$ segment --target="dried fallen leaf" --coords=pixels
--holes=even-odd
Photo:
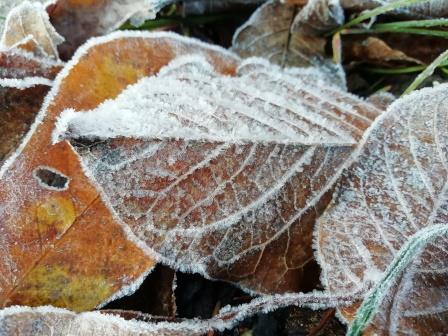
[[[132,33],[122,35],[114,35],[102,40],[94,40],[79,50],[77,55],[60,74],[52,91],[49,95],[34,127],[18,150],[0,169],[0,221],[2,258],[0,258],[0,305],[23,304],[36,305],[49,303],[78,310],[90,309],[110,298],[131,291],[153,265],[153,261],[131,242],[102,202],[97,190],[86,176],[72,147],[66,141],[51,146],[51,135],[55,120],[61,111],[69,107],[80,109],[93,108],[105,99],[114,97],[128,85],[147,75],[151,75],[177,55],[192,52],[205,54],[225,73],[233,72],[235,59],[221,49],[207,46],[169,34],[162,36]]]
[[[233,281],[254,291],[263,292],[280,292],[299,289],[304,275],[304,268],[312,258],[311,235],[314,221],[327,203],[332,185],[351,153],[353,146],[380,111],[356,97],[324,82],[326,78],[316,70],[282,70],[259,59],[246,61],[239,66],[235,77],[222,76],[207,62],[193,56],[175,60],[156,77],[145,78],[127,89],[114,100],[107,101],[90,111],[80,113],[69,109],[60,117],[54,137],[55,141],[62,137],[100,139],[87,147],[79,148],[83,164],[103,191],[103,198],[122,222],[141,240],[146,242],[150,253],[156,252],[162,261],[181,269],[200,272],[206,276]]]
[[[9,48],[19,48],[30,52],[37,56],[44,57],[51,57],[58,60],[57,45],[63,41],[63,38],[59,35],[51,24],[47,13],[42,5],[37,2],[31,3],[26,1],[21,4],[10,11],[5,21],[5,25],[0,43],[3,46]]]
[[[344,39],[344,52],[343,52],[345,61],[350,62],[371,63],[373,64],[395,66],[399,65],[420,64],[424,63],[418,59],[408,56],[403,51],[391,47],[385,42],[383,40],[376,37],[369,37],[363,40],[356,39]]]
[[[393,47],[393,49],[401,51],[409,57],[416,59],[425,64],[430,64],[435,58],[448,49],[448,39],[437,38],[430,36],[417,36],[413,34],[382,34],[381,39],[388,45]]]
[[[328,75],[334,80],[344,84],[344,75],[342,70],[330,60],[326,58],[325,52],[326,38],[322,37],[322,32],[330,30],[343,22],[343,14],[341,8],[337,6],[329,6],[327,0],[312,0],[305,7],[285,4],[272,0],[259,7],[247,22],[236,31],[232,43],[232,50],[243,57],[249,57],[256,56],[265,58],[274,63],[283,67],[300,66],[319,66],[323,69],[327,68]]]
[[[350,169],[333,201],[319,221],[316,234],[317,255],[323,270],[322,280],[329,291],[334,293],[351,292],[376,283],[399,250],[411,236],[423,228],[448,222],[448,141],[447,84],[419,91],[392,104],[386,113],[375,122],[361,150],[357,161]],[[374,330],[379,333],[406,330],[417,334],[421,332],[433,335],[443,330],[442,334],[447,332],[448,304],[447,277],[445,241],[442,245],[431,248],[432,257],[431,264],[423,254],[418,269],[411,268],[405,272],[396,286],[397,292],[391,294],[386,304],[391,305],[385,311]],[[340,310],[346,320],[352,321],[357,306]]]
[[[88,1],[80,0],[57,0],[52,4],[48,5],[47,10],[50,16],[52,23],[60,34],[65,37],[65,42],[59,48],[62,59],[67,60],[72,56],[76,49],[91,37],[103,35],[112,32],[118,28],[129,19],[136,24],[142,23],[144,19],[155,17],[155,15],[164,5],[169,3],[169,0],[92,0]]]

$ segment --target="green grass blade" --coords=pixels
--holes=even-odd
[[[403,95],[405,95],[411,92],[417,88],[421,85],[423,81],[433,74],[436,68],[447,65],[445,64],[448,60],[448,50],[447,50],[440,55],[428,66],[426,68],[423,72],[419,74],[410,86],[404,91]]]
[[[358,16],[339,28],[333,33],[340,32],[340,31],[358,24],[373,17],[407,6],[415,4],[420,4],[426,2],[430,0],[400,0],[381,6],[371,10],[365,11]]]
[[[374,27],[381,28],[395,29],[396,28],[402,28],[425,27],[437,27],[448,26],[448,19],[444,18],[445,19],[440,19],[418,20],[402,21],[385,23],[375,24]]]
[[[125,23],[118,29],[123,30],[150,30],[154,29],[161,28],[168,26],[177,25],[181,23],[176,19],[170,18],[159,18],[157,19],[145,21],[142,25],[138,26],[135,26],[129,23]]]
[[[400,274],[408,265],[414,256],[419,253],[429,242],[442,235],[448,235],[448,224],[431,226],[423,229],[414,234],[400,250],[398,254],[383,274],[383,277],[373,289],[367,295],[357,312],[356,316],[347,333],[348,336],[357,336],[361,335],[363,330],[367,327],[393,283]]]
[[[372,73],[388,75],[396,75],[414,73],[423,71],[426,67],[427,66],[422,65],[420,66],[401,67],[397,68],[388,68],[370,67],[366,67],[360,70],[368,72]]]
[[[184,17],[172,15],[168,17],[163,17],[151,20],[145,21],[142,25],[138,26],[134,26],[130,23],[126,23],[120,27],[120,30],[151,30],[171,26],[177,26],[183,24],[192,26],[197,25],[202,25],[221,21],[235,18],[244,17],[245,12],[237,14],[233,13],[228,13],[216,15],[193,15]]]
[[[393,28],[395,29],[387,28],[379,28],[376,26],[374,26],[369,29],[346,29],[340,32],[344,35],[355,34],[370,34],[393,33],[400,33],[420,35],[431,36],[443,38],[448,38],[448,31],[436,30],[416,28]]]

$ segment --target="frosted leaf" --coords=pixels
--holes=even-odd
[[[343,16],[342,9],[338,6],[330,6],[329,0],[313,0],[303,7],[294,5],[282,4],[276,1],[271,0],[259,7],[253,14],[250,19],[237,30],[233,37],[232,50],[243,57],[257,56],[265,58],[274,63],[283,67],[298,66],[315,66],[332,81],[345,86],[345,74],[341,67],[325,57],[325,48],[326,40],[320,36],[322,32],[330,30],[343,22]]]
[[[7,51],[0,51],[0,78],[5,79],[24,79],[28,77],[41,77],[49,79],[53,79],[60,70],[62,66],[62,63],[53,61],[45,58],[38,58],[31,54],[19,49],[12,49]]]
[[[343,10],[339,0],[309,0],[305,6],[299,11],[294,19],[292,30],[295,31],[301,31],[305,33],[318,32],[324,33],[330,31],[343,24],[345,19]]]
[[[235,78],[217,74],[212,67],[204,58],[187,56],[176,60],[161,70],[159,75],[142,79],[136,84],[128,88],[115,99],[104,102],[98,108],[81,114],[71,109],[63,112],[56,126],[54,141],[66,133],[66,137],[98,138],[105,139],[122,136],[131,138],[162,139],[176,138],[186,140],[235,143],[254,142],[273,142],[281,144],[299,143],[304,144],[351,145],[362,132],[351,124],[353,116],[349,112],[345,115],[340,116],[331,112],[313,111],[313,105],[306,104],[306,100],[296,103],[287,100],[294,92],[310,95],[310,100],[321,100],[325,94],[342,91],[329,86],[327,91],[318,88],[326,85],[324,81],[315,80],[306,82],[289,75],[282,76],[281,71],[277,66],[272,66],[258,59],[248,59],[240,65]],[[370,119],[355,113],[354,117],[363,125],[367,125]],[[306,88],[298,91],[295,87]],[[339,105],[336,99],[334,104]]]
[[[75,138],[99,139],[89,146],[78,148],[84,167],[102,190],[102,198],[113,210],[119,220],[127,225],[138,239],[146,243],[148,253],[155,253],[160,260],[179,269],[198,272],[210,277],[233,281],[255,292],[280,292],[299,289],[303,268],[312,258],[310,239],[315,218],[327,203],[332,186],[351,155],[353,146],[380,111],[356,97],[315,78],[305,77],[306,81],[260,59],[249,59],[241,63],[233,77],[219,75],[203,58],[189,56],[176,59],[155,76],[142,79],[136,84],[124,90],[116,99],[107,101],[90,111],[78,112],[69,109],[63,113],[57,124],[53,139],[64,137]]]
[[[422,90],[394,102],[384,114],[372,125],[359,154],[357,161],[349,170],[327,211],[319,220],[315,235],[318,260],[322,268],[322,281],[329,291],[335,293],[351,291],[376,283],[399,250],[417,230],[448,221],[448,154],[447,84]],[[437,305],[439,312],[434,315],[431,310],[424,308],[426,299],[417,300],[413,293],[399,294],[393,303],[393,312],[381,328],[402,328],[412,330],[438,328],[432,321],[445,314],[448,306],[447,290],[437,293]],[[431,265],[425,260],[419,267],[426,270],[424,275],[409,269],[398,288],[405,293],[407,289],[433,297],[438,290],[433,281],[441,274],[446,278],[446,267],[443,260],[446,256],[446,250],[436,250]],[[419,315],[419,325],[404,317],[409,308]],[[353,311],[356,307],[342,310],[343,316],[350,321],[353,317]]]
[[[95,36],[104,35],[117,29],[129,19],[133,24],[138,25],[147,19],[154,18],[158,11],[166,5],[172,2],[171,0],[113,0],[91,1],[86,5],[85,1],[79,0],[58,0],[47,8],[51,18],[52,23],[56,29],[66,40],[60,47],[61,57],[64,59],[69,59],[76,49],[87,40],[91,37]]]
[[[176,322],[157,321],[153,316],[145,314],[133,314],[136,318],[143,317],[146,322],[134,319],[122,318],[117,315],[99,311],[81,313],[77,314],[68,310],[46,306],[33,308],[21,306],[15,306],[0,310],[0,332],[1,336],[24,335],[42,336],[47,335],[64,335],[80,336],[88,334],[101,336],[120,335],[156,336],[163,335],[171,336],[196,335],[204,335],[216,331],[222,331],[232,328],[245,319],[256,314],[269,312],[282,307],[292,306],[307,307],[315,309],[347,305],[360,296],[356,295],[332,296],[325,293],[314,292],[310,293],[290,293],[279,295],[268,295],[254,299],[249,303],[233,307],[225,306],[215,315],[211,318],[206,320],[195,319]]]
[[[51,87],[53,78],[61,68],[59,64],[43,59],[38,59],[30,55],[19,50],[11,50],[7,51],[0,51],[0,166],[8,155],[14,151],[34,120],[41,106],[44,97]]]
[[[41,3],[25,1],[10,11],[5,21],[5,25],[0,43],[3,47],[12,48],[17,47],[31,52],[37,56],[46,57],[58,58],[57,45],[63,42],[64,39],[59,35],[49,21],[49,17]]]
[[[0,4],[0,16],[4,18],[6,18],[8,14],[13,8],[18,6],[22,3],[30,0],[9,0],[7,1],[1,1]],[[4,31],[3,30],[4,25],[4,21],[0,19],[0,32]],[[44,4],[50,2],[47,0],[35,0],[32,2],[38,2]]]
[[[173,323],[175,322],[142,322],[134,320],[126,320],[118,316],[96,312],[89,312],[77,314],[67,310],[55,308],[47,306],[34,308],[14,306],[0,311],[0,335],[5,336],[22,335],[45,336],[49,335],[56,336],[82,336],[86,335],[107,336],[113,335],[128,336],[182,336],[186,335],[197,336],[203,335],[213,329],[213,325],[208,326],[204,323],[197,321]]]

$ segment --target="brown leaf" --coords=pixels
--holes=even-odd
[[[62,66],[55,63],[44,59],[36,59],[22,53],[18,50],[11,50],[9,51],[0,52],[0,165],[8,155],[14,151],[34,120],[41,106],[44,97],[50,89],[51,81]]]
[[[16,149],[23,136],[28,131],[31,124],[34,120],[41,106],[43,99],[49,90],[49,83],[33,84],[18,88],[14,86],[3,84],[0,78],[0,164],[3,163],[4,159]]]
[[[58,60],[57,45],[63,41],[63,38],[58,34],[49,21],[48,15],[43,6],[39,3],[24,2],[11,10],[6,19],[3,34],[0,42],[3,46],[11,48],[16,47],[30,52],[37,56],[44,57],[51,57]]]
[[[315,219],[328,202],[332,185],[352,152],[353,144],[362,136],[363,131],[381,111],[336,87],[326,85],[324,76],[317,72],[293,70],[281,71],[278,67],[255,60],[248,60],[240,65],[234,78],[215,73],[212,65],[197,56],[175,60],[156,77],[146,78],[126,90],[114,100],[108,101],[88,112],[79,113],[69,109],[60,118],[54,140],[60,137],[101,139],[89,146],[78,148],[83,162],[103,191],[103,196],[114,212],[148,247],[150,253],[155,251],[162,261],[181,269],[196,271],[210,277],[232,281],[257,292],[284,292],[301,288],[307,263],[312,259],[311,234]]]
[[[372,127],[356,162],[349,170],[329,208],[319,220],[316,236],[318,258],[323,270],[323,282],[329,291],[335,293],[347,293],[357,291],[378,282],[383,272],[411,236],[424,228],[448,222],[448,173],[447,156],[448,150],[447,85],[441,85],[434,88],[424,89],[395,102]],[[446,256],[446,239],[415,258],[416,265],[406,270],[394,286],[397,292],[391,292],[374,327],[376,334],[394,334],[402,330],[417,334],[443,334],[447,332],[448,304]],[[352,321],[357,305],[340,311],[348,321]],[[420,261],[417,267],[417,257]]]
[[[51,135],[56,117],[68,106],[79,109],[92,108],[105,99],[115,97],[123,88],[144,76],[152,74],[176,55],[195,51],[209,56],[224,73],[233,72],[235,60],[220,51],[169,35],[158,38],[141,34],[129,34],[128,38],[112,37],[91,42],[96,48],[84,48],[59,77],[47,103],[39,117],[39,122],[16,153],[0,171],[0,227],[2,232],[0,248],[4,257],[0,259],[0,305],[21,304],[37,305],[50,303],[78,310],[90,309],[103,302],[124,287],[136,283],[154,264],[135,244],[129,241],[121,226],[117,224],[100,198],[98,191],[85,174],[72,147],[66,142],[51,145]]]
[[[13,49],[0,52],[0,78],[8,78],[23,79],[27,77],[43,77],[51,80],[55,77],[62,67],[63,63],[56,62],[46,59],[40,58],[36,58],[17,49]]]
[[[381,39],[388,45],[412,58],[418,59],[421,63],[429,64],[437,57],[446,50],[448,49],[448,40],[446,39],[429,36],[417,36],[413,34],[381,34]]]
[[[137,23],[143,21],[147,17],[153,17],[163,4],[168,3],[170,1],[124,0],[118,1],[114,0],[57,0],[52,4],[48,5],[47,9],[52,23],[58,32],[65,38],[65,42],[58,48],[62,59],[67,60],[73,55],[76,49],[91,37],[103,35],[113,31],[117,29],[130,18],[134,18]]]
[[[318,66],[325,69],[332,81],[344,82],[342,70],[325,55],[326,38],[322,37],[322,33],[335,27],[343,21],[343,14],[340,7],[329,6],[327,0],[314,1],[303,7],[294,5],[284,4],[271,0],[259,7],[247,22],[238,29],[233,37],[232,50],[243,57],[250,57],[254,56],[266,58],[271,62],[283,67],[302,66]]]
[[[368,37],[364,40],[349,38],[345,38],[343,43],[344,49],[344,59],[348,62],[356,62],[369,63],[381,65],[396,65],[423,64],[423,62],[418,59],[409,56],[400,50],[391,47],[381,39],[374,37]]]

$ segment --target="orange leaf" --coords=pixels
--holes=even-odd
[[[121,226],[117,224],[99,196],[98,191],[85,174],[71,145],[66,141],[51,145],[51,135],[56,117],[67,107],[82,109],[94,107],[105,99],[114,97],[129,84],[136,82],[141,77],[153,74],[177,55],[193,51],[208,55],[224,73],[233,72],[235,60],[216,50],[170,35],[160,38],[149,38],[145,35],[133,34],[127,38],[111,37],[92,41],[89,46],[80,49],[74,60],[69,63],[56,80],[56,84],[47,99],[37,121],[19,149],[0,170],[0,221],[2,257],[0,263],[0,304],[53,304],[79,310],[90,309],[103,302],[125,286],[133,284],[153,266],[154,262],[128,239]]]

